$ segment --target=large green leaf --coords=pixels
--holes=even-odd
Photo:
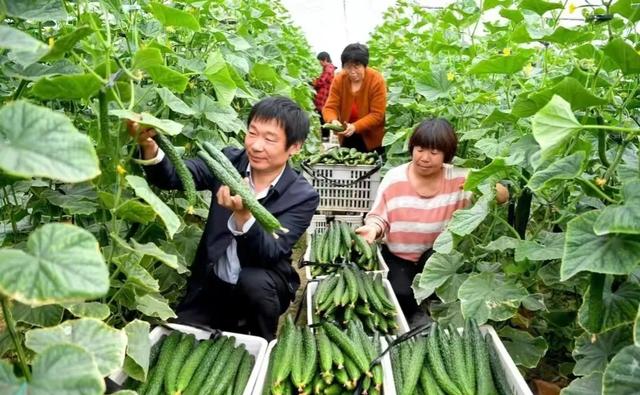
[[[542,39],[542,41],[564,44],[574,45],[578,43],[592,40],[594,37],[594,33],[587,31],[580,30],[574,29],[569,29],[562,26],[559,26],[552,34],[544,36]]]
[[[134,121],[142,125],[150,126],[157,130],[162,132],[167,135],[174,136],[180,134],[183,128],[183,125],[174,121],[166,119],[160,119],[146,112],[138,113],[128,110],[110,110],[108,114],[116,116],[122,119],[126,119]]]
[[[533,11],[541,16],[548,11],[556,9],[562,9],[563,7],[562,3],[549,2],[541,0],[523,0],[520,4],[521,9],[527,9]]]
[[[184,92],[190,79],[185,75],[169,67],[162,65],[150,65],[145,70],[154,82],[160,85],[171,89],[179,93]]]
[[[591,295],[591,289],[588,289],[583,298],[583,303],[578,313],[578,321],[580,325],[590,333],[596,333],[605,332],[616,327],[629,324],[633,322],[636,316],[640,302],[640,285],[627,281],[618,286],[615,292],[612,288],[612,283],[613,279],[610,277],[606,280],[603,295],[603,310],[596,313],[601,316],[597,327],[592,327],[589,317],[592,315],[589,302]]]
[[[489,195],[483,195],[478,200],[471,208],[456,211],[453,215],[452,219],[447,226],[447,230],[459,236],[464,236],[474,231],[484,220],[490,212],[490,203],[493,201],[494,197]]]
[[[530,53],[525,52],[517,55],[505,56],[495,56],[491,58],[483,60],[475,64],[470,68],[469,73],[474,74],[485,74],[489,73],[496,74],[513,74],[521,71],[526,64],[530,62]]]
[[[517,262],[521,262],[525,259],[532,261],[543,261],[557,259],[561,259],[563,255],[564,251],[565,234],[561,233],[541,232],[535,240],[522,240],[516,248],[514,257]]]
[[[145,381],[147,376],[149,365],[149,357],[151,346],[149,335],[150,326],[148,322],[142,321],[137,319],[125,325],[124,330],[128,338],[126,353],[126,358],[124,370],[130,376],[140,381]]]
[[[441,232],[435,240],[432,248],[435,251],[442,254],[450,254],[453,250],[454,245],[454,241],[453,234],[448,230],[444,230],[446,231]]]
[[[134,254],[127,254],[113,258],[114,263],[116,263],[120,271],[125,274],[127,283],[131,286],[135,288],[138,293],[143,294],[147,292],[159,292],[159,285],[158,280],[153,277],[146,269],[139,264],[141,258]]]
[[[640,20],[640,8],[637,0],[618,0],[610,7],[610,11],[621,15],[633,22],[636,22]]]
[[[72,194],[65,194],[58,190],[44,190],[40,196],[46,199],[49,203],[62,208],[68,213],[72,215],[90,215],[96,212],[98,204],[92,201],[88,200],[85,196]]]
[[[155,244],[151,242],[141,244],[132,239],[131,242],[132,242],[133,250],[137,253],[141,255],[151,256],[181,274],[190,272],[189,270],[180,264],[176,255],[168,254],[162,250]]]
[[[39,98],[47,100],[58,99],[62,100],[83,99],[87,99],[98,93],[102,85],[101,81],[97,77],[92,74],[81,74],[77,75],[63,75],[41,78],[32,86],[32,93]]]
[[[560,394],[563,395],[602,395],[602,378],[603,374],[600,372],[596,372],[586,376],[577,378],[570,383],[567,387],[563,388]]]
[[[438,253],[434,253],[428,260],[422,272],[418,283],[412,287],[415,294],[421,296],[418,303],[433,294],[437,288],[441,286],[456,274],[457,270],[464,265],[464,259],[463,255],[457,252],[446,255]]]
[[[415,81],[415,89],[418,94],[429,100],[435,100],[441,98],[447,98],[449,95],[449,91],[452,86],[452,82],[448,80],[447,71],[443,68],[438,68],[430,72],[428,72]]]
[[[0,49],[5,49],[9,50],[8,57],[15,62],[22,66],[27,66],[37,61],[45,55],[49,51],[49,47],[45,44],[26,33],[6,25],[0,25]]]
[[[133,61],[133,68],[140,69],[144,70],[151,66],[161,65],[165,64],[160,49],[147,47],[138,50],[134,56]]]
[[[216,51],[210,54],[207,60],[207,65],[203,75],[212,83],[216,95],[217,101],[224,105],[229,105],[235,96],[236,94],[237,87],[228,70],[227,64],[224,58],[220,52]]]
[[[146,315],[160,318],[160,319],[165,321],[170,318],[175,318],[176,316],[174,312],[168,304],[166,299],[159,294],[151,295],[153,294],[148,294],[141,297],[136,297],[136,308]]]
[[[56,39],[53,45],[43,60],[48,61],[52,61],[62,59],[65,53],[74,48],[77,43],[84,38],[92,34],[94,30],[87,26],[81,26],[70,33]]]
[[[91,233],[74,225],[51,223],[43,226],[30,234],[25,251],[14,249],[0,249],[0,293],[27,304],[38,305],[100,297],[107,293],[109,286],[108,270],[98,246],[98,242]]]
[[[550,161],[549,166],[543,169],[538,169],[532,176],[529,181],[528,186],[531,190],[536,192],[544,188],[547,188],[552,185],[554,181],[557,182],[561,180],[571,180],[580,176],[584,170],[586,155],[582,150],[575,153],[557,160]]]
[[[175,112],[186,115],[194,115],[196,112],[192,109],[183,101],[166,88],[156,88],[156,91],[161,99],[164,103],[168,107]]]
[[[637,394],[640,387],[640,347],[634,345],[630,345],[621,350],[611,361],[605,370],[603,378],[603,395],[632,395]]]
[[[523,299],[527,297],[528,293],[522,286],[503,276],[504,275],[488,272],[484,272],[478,274],[472,275],[462,284],[458,292],[458,297],[461,302],[462,313],[467,318],[473,318],[477,320],[479,324],[485,323],[489,319],[496,321],[502,321],[510,318],[515,314]]]
[[[508,178],[511,173],[513,173],[513,168],[506,164],[505,158],[497,157],[492,160],[491,163],[479,170],[472,170],[466,178],[464,186],[465,190],[473,190],[479,186],[484,181],[488,179],[496,181]]]
[[[0,360],[0,394],[59,395],[66,395],[103,394],[106,388],[102,377],[91,355],[82,347],[70,344],[63,344],[53,346],[36,355],[32,365],[32,379],[27,383],[23,377],[18,378],[14,375],[12,366],[6,360]]]
[[[97,319],[102,320],[106,319],[110,314],[110,310],[108,305],[102,303],[96,302],[84,302],[86,303],[73,304],[65,306],[67,310],[77,317],[82,318],[93,318]]]
[[[167,6],[160,3],[150,3],[150,9],[151,13],[165,26],[172,26],[183,27],[195,31],[200,31],[200,25],[195,17],[188,12]]]
[[[595,235],[593,227],[601,211],[590,211],[575,218],[568,223],[565,241],[565,249],[561,269],[561,280],[565,281],[580,272],[585,271],[609,274],[630,274],[640,262],[640,241],[637,237],[620,234],[610,234],[601,236]]]
[[[116,209],[116,216],[123,219],[134,222],[138,222],[142,224],[146,224],[154,220],[156,214],[154,210],[151,206],[147,205],[136,200],[127,200]]]
[[[42,177],[69,182],[79,182],[89,180],[100,174],[96,152],[89,138],[78,131],[67,117],[51,110],[22,101],[11,102],[0,109],[0,169],[12,175],[23,177]]]
[[[604,53],[615,62],[625,75],[640,73],[640,56],[632,46],[625,42],[622,38],[618,37],[609,42],[603,49]]]
[[[605,207],[594,225],[594,232],[598,235],[605,235],[611,233],[615,233],[632,234],[636,235],[640,234],[640,181],[632,181],[624,185],[624,194],[625,200],[623,205],[612,205]]]
[[[39,329],[32,329],[25,334],[25,345],[32,350],[39,353],[54,345],[65,344],[72,344],[83,347],[92,355],[102,376],[106,376],[118,370],[123,365],[127,341],[127,336],[123,331],[115,329],[96,319],[83,318],[81,319],[67,321],[55,327]]]
[[[38,22],[53,21],[64,20],[67,16],[62,0],[4,0],[4,4],[6,7],[6,14],[10,16]]]
[[[535,368],[548,349],[548,344],[542,336],[534,337],[528,332],[515,329],[511,327],[504,327],[499,332],[500,337],[509,354],[513,360],[515,364],[529,368]]]
[[[532,129],[533,135],[540,146],[542,151],[542,156],[546,158],[550,157],[560,149],[564,148],[569,139],[575,135],[580,130],[582,126],[576,119],[569,103],[559,96],[554,95],[547,105],[538,111],[535,115],[532,122]]]
[[[62,306],[55,304],[36,307],[29,306],[15,301],[12,306],[12,311],[13,317],[16,322],[22,322],[27,323],[36,327],[44,327],[53,326],[59,324],[62,320],[64,309]]]
[[[154,210],[162,220],[166,226],[169,237],[172,238],[181,225],[179,217],[151,190],[145,179],[138,176],[128,175],[126,179],[128,183],[135,191],[136,195],[146,201]]]
[[[586,375],[596,372],[604,372],[609,359],[613,357],[618,351],[632,342],[631,330],[629,326],[616,328],[598,335],[592,335],[586,332],[576,338],[575,347],[572,354],[576,362],[573,371],[574,374],[579,376]]]

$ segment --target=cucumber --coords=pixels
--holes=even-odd
[[[224,395],[228,387],[232,384],[239,369],[242,361],[247,352],[245,344],[239,344],[232,352],[226,362],[222,367],[216,381],[212,391],[210,392],[204,389],[203,393],[210,393],[214,395]],[[210,374],[215,374],[214,369]]]
[[[320,327],[316,334],[316,339],[319,363],[320,371],[320,375],[324,381],[328,384],[332,382],[333,378],[332,369],[332,351],[331,342],[324,331]]]
[[[465,358],[466,376],[468,377],[469,383],[472,386],[469,388],[471,393],[475,394],[476,390],[476,375],[474,361],[475,358],[474,355],[471,331],[471,322],[468,318],[465,322],[462,340],[463,340],[464,352]]]
[[[418,337],[411,348],[411,352],[409,365],[403,376],[403,388],[399,395],[410,395],[414,394],[419,381],[421,370],[424,362],[426,351],[426,339],[423,337]]]
[[[354,306],[358,299],[358,282],[355,274],[349,267],[345,267],[342,272],[342,274],[345,278],[346,283],[348,292],[348,300],[352,309]]]
[[[241,197],[244,205],[252,214],[256,220],[265,230],[277,238],[276,230],[287,234],[288,229],[284,228],[276,218],[258,202],[255,196],[246,185],[244,181],[240,182],[221,165],[212,159],[210,155],[201,150],[198,155],[213,174],[223,184],[228,186],[232,193]]]
[[[312,383],[313,378],[316,371],[318,357],[316,339],[310,327],[306,326],[302,328],[302,341],[304,352],[302,379],[303,388]]]
[[[488,333],[484,337],[488,350],[490,365],[492,373],[492,378],[494,379],[495,387],[499,395],[509,395],[513,393],[510,389],[502,364],[500,362],[499,357],[494,345],[493,340]]]
[[[471,322],[471,334],[473,337],[472,341],[474,348],[475,363],[477,384],[477,389],[476,393],[479,395],[494,395],[496,392],[492,377],[487,346],[474,319]]]
[[[355,346],[354,342],[342,332],[339,328],[332,324],[325,321],[322,326],[329,338],[338,345],[340,349],[344,352],[346,356],[350,357],[361,371],[368,375],[371,375],[366,357],[361,349]]]
[[[255,356],[247,352],[245,352],[235,377],[234,383],[232,387],[232,395],[242,395],[244,391],[251,374],[252,369],[255,363]]]
[[[194,334],[189,334],[182,337],[182,338],[175,350],[172,354],[172,358],[166,372],[164,379],[164,384],[165,392],[170,395],[178,393],[178,377],[181,369],[184,365],[186,361],[188,353],[192,351],[192,350],[196,341]]]
[[[331,354],[333,361],[333,362],[339,370],[340,370],[344,368],[344,356],[342,351],[338,346],[338,345],[330,340],[332,349],[331,350]]]
[[[427,364],[426,364],[421,368],[420,381],[421,386],[425,394],[432,395],[445,395],[445,393],[441,390]]]
[[[197,367],[183,394],[188,395],[195,395],[199,394],[199,391],[206,379],[209,372],[214,365],[221,350],[226,347],[227,343],[232,343],[233,341],[230,337],[222,336],[215,339],[205,356]]]
[[[234,356],[237,358],[236,353],[237,348],[234,346],[235,342],[235,337],[229,336],[230,341],[226,342],[221,349],[214,363],[211,367],[203,384],[198,390],[199,393],[204,393],[208,394],[212,393],[219,383],[224,380],[228,374],[223,374],[229,364],[229,370],[235,371],[236,365],[231,369],[231,357]],[[239,364],[239,358],[236,364]]]
[[[295,337],[294,345],[294,349],[290,363],[291,363],[291,370],[290,377],[293,384],[298,388],[299,392],[304,388],[303,377],[304,351],[303,342],[303,338],[302,333],[300,328],[296,327],[294,335]]]
[[[429,366],[438,384],[444,391],[447,395],[463,395],[456,385],[451,379],[447,373],[438,345],[438,341],[436,333],[438,324],[434,323],[431,327],[429,335],[427,338],[427,359],[429,363]]]
[[[162,387],[165,374],[170,363],[174,352],[180,342],[182,335],[179,331],[173,331],[166,339],[163,344],[155,366],[154,373],[150,378],[150,382],[147,391],[144,393],[153,395],[162,393]]]
[[[474,395],[472,388],[476,386],[471,384],[471,377],[467,375],[464,347],[462,339],[458,331],[452,326],[449,327],[450,337],[450,353],[452,360],[451,366],[455,373],[452,376],[456,377],[459,387],[465,395]]]
[[[176,393],[181,394],[186,389],[198,366],[204,358],[213,345],[214,341],[210,340],[206,340],[200,342],[186,360],[179,372],[176,388]]]
[[[282,337],[278,339],[278,342],[274,350],[276,353],[274,364],[273,381],[273,385],[279,385],[288,377],[291,371],[291,362],[293,358],[293,353],[295,352],[296,328],[291,316],[289,315],[286,319],[284,324]]]
[[[158,133],[155,137],[155,140],[158,145],[167,156],[173,165],[180,180],[189,205],[189,211],[192,211],[197,199],[197,194],[195,185],[192,174],[168,138],[162,134]]]

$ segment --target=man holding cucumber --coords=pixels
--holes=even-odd
[[[178,308],[178,321],[188,324],[198,324],[229,331],[243,331],[272,340],[275,336],[279,316],[287,309],[299,285],[299,276],[291,265],[291,253],[294,245],[309,225],[319,202],[319,195],[303,177],[288,165],[289,158],[299,151],[309,131],[309,119],[305,112],[293,101],[284,97],[267,97],[254,105],[249,115],[248,126],[243,149],[228,147],[222,151],[238,172],[243,176],[258,200],[288,231],[275,237],[259,225],[240,197],[232,194],[228,186],[222,184],[200,158],[185,160],[197,190],[210,190],[215,196],[210,205],[209,214],[196,254],[188,284],[187,294]],[[147,180],[161,189],[182,189],[182,184],[174,166],[167,158],[154,140],[157,131],[129,121],[129,133],[137,139]]]

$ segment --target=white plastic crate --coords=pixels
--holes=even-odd
[[[233,336],[236,340],[235,346],[240,344],[244,344],[248,352],[255,357],[255,362],[245,388],[243,395],[251,395],[263,363],[265,361],[264,357],[267,351],[268,344],[266,340],[260,337],[223,331],[222,334],[226,336]],[[201,340],[208,339],[213,331],[210,331],[186,325],[170,323],[163,326],[156,326],[149,334],[149,338],[152,345],[159,341],[163,335],[169,334],[171,331],[168,327],[181,332],[194,335],[196,339]],[[122,370],[109,376],[112,381],[120,385],[126,380],[127,376]]]
[[[396,395],[395,384],[394,385],[389,353],[387,353],[382,357],[381,362],[383,373],[383,388],[382,395]],[[269,342],[268,348],[260,371],[252,395],[262,395],[268,371],[268,364],[271,352],[277,343],[277,339]],[[388,345],[384,337],[380,337],[381,351],[384,351]]]
[[[395,307],[396,313],[396,322],[398,325],[397,334],[400,335],[408,332],[410,328],[392,288],[391,284],[387,279],[383,279],[383,284],[391,302],[392,302]],[[306,305],[307,321],[308,325],[314,324],[313,315],[313,296],[318,286],[318,282],[309,282],[307,286],[306,301]]]
[[[322,234],[327,230],[327,215],[317,214],[312,217],[311,223],[306,232],[306,238],[307,246],[303,258],[304,261],[310,261],[311,255],[311,237]],[[345,222],[355,229],[363,225],[363,215],[335,215],[331,217],[336,221]],[[378,270],[372,272],[381,274],[386,279],[388,276],[389,269],[381,253],[381,249],[377,245],[376,252],[379,266]],[[320,276],[312,277],[310,266],[305,266],[305,275],[307,280],[323,278],[327,276]]]
[[[532,392],[516,366],[501,340],[492,326],[488,325],[482,325],[479,329],[483,335],[488,333],[492,340],[498,355],[500,363],[505,373],[505,375],[510,391],[509,393],[513,395],[533,395]],[[463,328],[458,328],[459,333],[463,332]]]
[[[365,213],[370,211],[381,179],[379,169],[369,176],[357,181],[375,168],[375,165],[337,165],[317,164],[310,166],[311,175],[304,167],[304,175],[320,195],[319,211],[342,212],[360,212]]]

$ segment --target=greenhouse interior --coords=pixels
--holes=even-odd
[[[406,395],[640,395],[640,0],[0,0],[0,327],[0,395],[70,395],[119,394],[309,395],[313,394]]]

